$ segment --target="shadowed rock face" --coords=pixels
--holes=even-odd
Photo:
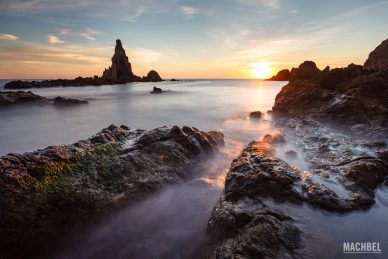
[[[373,70],[377,71],[381,71],[388,70],[388,39],[386,39],[374,50],[370,53],[368,58],[365,62],[364,64],[364,68]]]
[[[290,78],[291,73],[290,72],[288,69],[283,69],[285,70],[280,70],[277,74],[269,79],[269,80],[274,81],[288,81]]]
[[[290,81],[293,80],[300,79],[307,80],[313,78],[316,74],[320,72],[316,65],[313,61],[305,61],[301,64],[300,64],[298,68],[292,68],[290,76]]]
[[[129,62],[124,49],[121,42],[118,38],[116,41],[115,52],[112,58],[112,64],[109,68],[104,71],[103,76],[102,76],[105,81],[112,82],[126,82],[130,80],[133,76],[133,72],[132,71],[130,62]]]
[[[51,245],[56,246],[60,243],[64,235],[81,229],[83,225],[115,208],[138,201],[167,184],[181,182],[190,176],[190,168],[218,150],[218,146],[223,144],[223,134],[218,132],[205,132],[189,127],[163,127],[148,131],[131,129],[127,127],[111,125],[90,138],[70,145],[53,146],[40,150],[23,154],[8,154],[0,158],[0,229],[1,255],[10,258],[17,258],[35,255],[36,257]]]
[[[363,67],[352,64],[345,68],[327,69],[317,73],[313,78],[307,80],[296,77],[285,86],[282,89],[276,97],[273,109],[276,112],[293,117],[310,118],[318,119],[334,123],[343,126],[369,130],[370,133],[385,134],[388,123],[388,82],[388,74],[383,72],[375,72],[363,69]],[[359,127],[356,125],[365,125],[365,127]]]

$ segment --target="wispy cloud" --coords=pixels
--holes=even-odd
[[[49,45],[38,44],[29,42],[17,41],[6,44],[0,44],[0,66],[7,64],[1,71],[0,77],[24,78],[27,77],[35,78],[54,77],[74,77],[80,75],[85,76],[89,76],[102,73],[103,69],[109,65],[112,50],[110,46],[91,46],[71,45],[64,43],[59,46],[55,44]]]
[[[61,29],[58,31],[61,35],[68,36],[79,36],[89,40],[95,40],[95,36],[98,35],[102,34],[101,32],[93,29],[87,28],[86,27],[85,31],[78,32],[70,30],[71,29],[63,28],[65,29]]]
[[[186,17],[191,18],[196,14],[199,13],[199,9],[195,7],[191,6],[182,6],[181,9],[181,11]]]
[[[146,11],[147,10],[145,6],[141,6],[137,7],[134,13],[130,15],[124,17],[123,20],[126,21],[131,22],[135,22],[137,18],[144,14]]]
[[[48,38],[48,42],[52,44],[63,43],[65,42],[58,37],[54,35],[48,35],[47,38]]]
[[[236,0],[237,2],[237,3],[245,5],[254,6],[260,5],[263,6],[273,9],[275,9],[279,8],[281,0]]]
[[[0,39],[5,40],[17,40],[18,38],[17,36],[10,34],[0,34]]]

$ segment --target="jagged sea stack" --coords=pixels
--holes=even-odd
[[[112,58],[112,65],[107,69],[103,72],[103,79],[107,82],[118,83],[122,83],[130,81],[134,80],[132,79],[134,75],[132,71],[131,65],[129,61],[121,42],[119,38],[116,41],[115,52]]]

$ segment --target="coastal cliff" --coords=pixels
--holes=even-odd
[[[6,89],[20,89],[37,88],[56,87],[60,86],[64,87],[69,86],[95,86],[117,84],[124,84],[130,82],[158,82],[163,80],[156,71],[152,70],[145,76],[141,77],[134,75],[132,71],[132,67],[122,45],[121,40],[117,39],[116,42],[114,55],[111,60],[112,61],[111,66],[104,70],[101,77],[97,76],[82,78],[84,77],[78,77],[74,79],[60,79],[54,80],[32,81],[25,81],[17,80],[6,83],[4,87]]]

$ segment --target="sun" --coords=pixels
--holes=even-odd
[[[255,77],[255,78],[262,79],[267,79],[272,74],[272,70],[268,64],[264,62],[257,62],[259,63],[255,63],[253,66],[252,72]]]

